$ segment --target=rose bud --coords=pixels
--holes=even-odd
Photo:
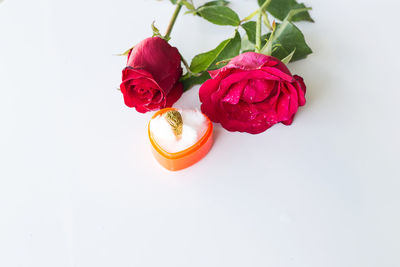
[[[210,71],[211,79],[205,82],[201,87],[199,93],[201,103],[202,101],[201,109],[212,121],[220,123],[227,130],[232,131],[247,132],[253,134],[257,134],[263,132],[275,124],[281,122],[286,125],[291,124],[299,106],[305,105],[305,99],[306,87],[301,77],[296,75],[292,76],[286,65],[276,58],[252,52],[247,52],[232,59],[229,64],[218,70]]]
[[[144,113],[150,111],[172,106],[181,96],[183,92],[183,88],[179,80],[182,74],[181,59],[180,54],[176,48],[169,45],[167,41],[158,37],[152,37],[144,40],[135,46],[130,52],[128,56],[127,65],[122,74],[122,82],[120,88],[123,95],[125,104],[129,107],[135,108],[139,112]]]

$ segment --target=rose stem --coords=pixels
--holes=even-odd
[[[164,37],[164,39],[168,40],[169,38],[177,18],[179,14],[182,7],[182,0],[179,0],[177,4],[177,6],[174,12],[167,29],[166,33]]]
[[[192,70],[191,72],[190,67],[188,63],[182,55],[181,53],[181,60],[185,67],[188,73],[194,76],[200,76],[197,74],[192,73]]]
[[[260,53],[261,49],[261,34],[262,30],[261,29],[262,13],[260,12],[259,12],[257,20],[256,29],[256,42],[255,51],[256,53]]]
[[[258,17],[256,27],[256,41],[255,52],[260,53],[261,49],[261,36],[262,30],[261,25],[262,21],[263,11],[264,10],[267,8],[271,1],[272,0],[266,0],[263,5],[259,8],[258,13]]]

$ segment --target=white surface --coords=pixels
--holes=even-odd
[[[157,26],[164,30],[173,8],[167,1],[135,0],[96,1],[6,0],[0,6],[0,163],[0,267],[22,266],[49,267],[76,266],[205,267],[237,266],[312,267],[378,267],[400,266],[399,165],[400,143],[398,21],[399,2],[393,0],[371,1],[334,1],[306,0],[312,7],[316,24],[303,23],[299,24],[315,53],[306,60],[290,65],[292,71],[303,76],[308,86],[307,105],[300,110],[292,126],[278,125],[257,136],[228,132],[215,125],[216,142],[208,156],[195,166],[175,174],[161,168],[152,157],[147,138],[146,126],[151,114],[142,115],[124,106],[118,87],[125,59],[113,56],[151,34],[150,25],[155,18]],[[231,35],[232,28],[214,26],[196,17],[184,16],[178,20],[172,40],[187,58],[213,47],[223,38]],[[185,94],[176,107],[199,108],[197,88]],[[241,9],[241,15],[246,15],[256,7],[255,0],[235,0],[233,7]]]
[[[176,137],[174,132],[171,126],[165,118],[165,115],[160,115],[156,117],[150,121],[150,131],[152,134],[152,136],[157,144],[166,151],[172,153],[176,153],[184,150],[194,145],[203,137],[207,130],[208,124],[206,124],[206,119],[204,115],[197,109],[192,110],[186,109],[188,110],[178,110],[181,114],[183,123],[182,132],[179,138]]]

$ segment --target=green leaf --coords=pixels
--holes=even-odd
[[[218,69],[226,65],[228,62],[227,60],[229,60],[239,55],[241,48],[241,39],[240,35],[236,30],[234,38],[230,39],[230,40],[226,46],[219,55],[214,61],[208,69],[209,70],[213,70]],[[221,64],[223,61],[227,61],[226,63]]]
[[[313,8],[297,8],[299,9],[294,9],[290,10],[290,11],[286,17],[285,20],[291,21],[295,21],[292,19],[296,18],[297,13],[298,14],[300,14],[312,9]]]
[[[227,45],[230,41],[232,39],[229,39],[222,42],[214,49],[208,52],[203,53],[195,56],[192,61],[190,67],[191,71],[195,73],[199,73],[207,70]]]
[[[217,65],[216,63],[228,59],[232,58],[236,56],[240,53],[241,43],[241,38],[237,30],[234,37],[223,41],[216,48],[212,50],[198,55],[194,57],[192,61],[190,66],[190,70],[194,73],[199,73],[208,70],[212,70],[217,69],[222,67],[221,64]]]
[[[153,37],[161,37],[162,39],[162,36],[159,30],[155,25],[155,21],[153,21],[151,25],[151,26],[153,33]]]
[[[211,78],[208,72],[202,72],[200,76],[194,75],[190,73],[186,73],[185,75],[181,77],[180,81],[183,85],[183,90],[184,92],[188,90],[194,86],[200,84],[204,83],[207,80]]]
[[[245,34],[242,39],[241,46],[241,53],[250,52],[254,52],[255,50],[255,44],[249,41],[247,34]],[[265,34],[261,36],[261,47],[264,47],[271,33],[267,34]]]
[[[304,58],[308,55],[312,53],[312,51],[306,42],[304,36],[300,30],[292,23],[286,20],[278,25],[274,34],[271,41],[273,43],[265,45],[261,52],[265,53],[268,45],[272,45],[273,48],[278,47],[272,51],[272,55],[282,60],[283,59],[290,55],[290,54],[294,49],[295,51],[291,61],[299,60]]]
[[[253,43],[256,43],[256,24],[258,24],[254,21],[251,21],[244,23],[241,25],[246,32],[247,36],[248,36],[248,40]]]
[[[200,6],[196,9],[185,12],[185,14],[191,14],[199,16],[202,16],[199,13],[199,9],[204,8],[202,7],[219,6],[227,6],[229,3],[229,1],[221,0],[215,0],[217,1],[213,1],[207,2],[204,4]]]
[[[124,52],[120,54],[117,54],[117,56],[128,56],[130,52],[135,46],[132,47],[128,49]]]
[[[182,4],[190,11],[192,11],[196,10],[192,2],[190,2],[192,1],[182,0]]]
[[[283,63],[287,65],[289,63],[290,63],[291,60],[296,50],[293,50],[288,56],[281,60]]]
[[[257,10],[255,11],[243,19],[242,18],[242,22],[246,22],[251,20],[252,18],[258,14],[259,10]]]
[[[174,6],[177,2],[177,0],[170,0],[173,5],[174,3]]]
[[[243,36],[241,46],[241,51],[242,53],[246,52],[250,52],[250,51],[254,52],[255,48],[255,44],[249,41],[249,39],[247,35],[247,34]]]
[[[211,22],[212,23],[219,25],[225,25],[238,26],[240,25],[240,21],[239,17],[233,10],[228,7],[224,6],[207,6],[198,9],[198,13],[205,19]]]
[[[302,3],[299,3],[295,0],[272,0],[267,8],[267,11],[276,18],[282,21],[284,20],[292,9],[298,9],[307,7]],[[294,16],[293,17],[291,21],[307,21],[314,22],[310,15],[308,11],[304,11],[299,13]],[[258,0],[259,5],[261,6],[266,0]]]
[[[201,9],[201,7],[214,6],[227,6],[229,3],[229,1],[221,0],[217,0],[215,1],[211,1],[206,3],[200,7]]]
[[[269,34],[265,34],[261,36],[261,47],[264,47],[271,33],[267,33]]]

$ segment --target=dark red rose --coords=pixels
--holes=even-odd
[[[152,37],[144,40],[138,44],[133,48],[128,56],[127,67],[123,70],[122,81],[120,88],[124,98],[125,104],[129,107],[136,108],[137,111],[143,113],[150,111],[172,106],[181,96],[183,92],[183,88],[179,80],[182,74],[181,62],[181,58],[180,54],[176,48],[171,46],[164,40],[158,37]]]
[[[286,65],[279,60],[273,57],[251,52],[240,55],[231,60],[229,64],[219,70],[211,71],[210,74],[212,78],[204,83],[201,87],[199,93],[201,103],[202,101],[201,109],[212,121],[221,123],[224,128],[230,131],[234,131],[247,132],[253,134],[257,134],[263,132],[275,124],[281,122],[286,125],[291,124],[299,106],[305,105],[305,97],[306,87],[301,77],[296,75],[292,76]]]

